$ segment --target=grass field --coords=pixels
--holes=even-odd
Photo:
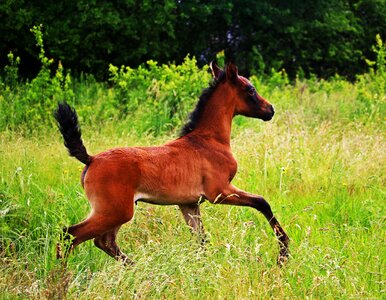
[[[62,227],[79,222],[88,214],[89,208],[79,181],[82,164],[68,157],[59,133],[55,128],[45,128],[25,135],[23,131],[5,130],[0,133],[0,247],[0,299],[44,298],[93,299],[261,299],[271,298],[350,299],[381,299],[386,297],[385,165],[385,95],[360,85],[337,80],[333,82],[301,82],[281,88],[272,89],[256,83],[262,94],[275,104],[277,113],[269,123],[237,117],[232,135],[232,147],[239,164],[239,170],[234,182],[238,187],[264,196],[270,203],[276,215],[291,239],[291,258],[285,267],[279,268],[276,264],[278,248],[274,235],[264,217],[251,209],[202,203],[201,210],[209,241],[205,248],[201,247],[186,225],[178,209],[172,206],[162,207],[140,203],[137,207],[134,219],[121,229],[118,239],[122,249],[135,262],[135,266],[126,268],[96,248],[91,241],[81,244],[70,257],[66,267],[55,258],[55,247]],[[159,136],[139,135],[113,120],[104,123],[83,126],[84,140],[90,153],[97,153],[113,146],[151,145],[161,144],[172,138],[173,133]]]

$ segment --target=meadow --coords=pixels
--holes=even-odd
[[[0,298],[5,299],[161,299],[293,299],[383,299],[386,293],[385,174],[385,101],[386,78],[383,61],[373,70],[351,82],[337,76],[328,80],[298,78],[290,82],[284,72],[274,72],[268,77],[250,77],[259,93],[275,105],[276,115],[269,123],[237,116],[233,122],[232,148],[240,167],[233,183],[242,189],[262,195],[269,201],[275,214],[290,237],[290,260],[283,268],[276,264],[278,247],[273,233],[263,216],[249,208],[215,205],[205,202],[200,207],[209,242],[203,248],[189,231],[177,207],[139,203],[133,220],[122,228],[117,239],[122,249],[135,262],[135,266],[125,267],[98,249],[89,241],[79,246],[65,264],[56,258],[56,247],[62,227],[78,222],[88,215],[89,207],[79,180],[82,165],[67,154],[51,114],[57,102],[65,99],[78,109],[86,149],[93,154],[115,146],[158,145],[176,137],[187,113],[193,108],[202,88],[207,87],[210,76],[206,69],[197,69],[194,59],[187,58],[182,66],[160,66],[153,62],[140,69],[110,67],[112,82],[108,84],[97,83],[90,78],[72,79],[59,68],[52,78],[48,75],[48,66],[31,82],[15,84],[15,64],[8,69],[8,81],[1,84],[0,151]]]

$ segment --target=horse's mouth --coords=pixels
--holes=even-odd
[[[263,116],[261,119],[265,122],[272,120],[272,119],[274,115],[274,113],[270,114],[268,114]]]

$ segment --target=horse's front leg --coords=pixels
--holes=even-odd
[[[251,194],[241,190],[231,185],[230,187],[218,195],[213,199],[208,200],[214,204],[224,204],[242,206],[247,206],[255,208],[259,211],[265,216],[279,241],[280,253],[278,258],[278,262],[280,265],[287,261],[289,254],[288,247],[289,243],[289,239],[287,235],[273,214],[270,206],[268,202],[261,196]]]

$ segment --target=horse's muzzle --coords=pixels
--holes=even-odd
[[[264,121],[270,121],[273,117],[275,113],[274,108],[271,104],[268,108],[267,106],[267,111],[262,119]]]

